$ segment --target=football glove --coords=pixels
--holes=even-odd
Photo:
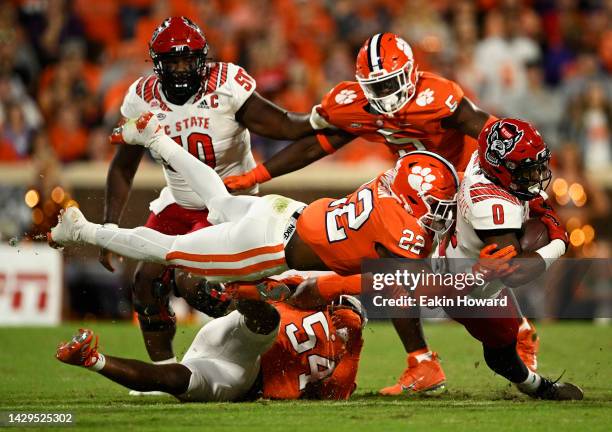
[[[567,246],[568,242],[568,235],[553,207],[541,196],[539,196],[529,201],[530,215],[537,217],[547,227],[549,240],[551,241],[557,239],[562,240]]]
[[[263,183],[271,179],[272,177],[266,168],[263,164],[258,164],[254,169],[241,175],[229,176],[223,179],[224,183],[228,190],[232,191],[248,189],[257,184]]]

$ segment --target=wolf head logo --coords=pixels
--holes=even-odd
[[[485,155],[486,160],[493,165],[498,166],[501,164],[506,155],[512,151],[523,136],[524,132],[518,129],[514,124],[503,122],[499,122],[494,124],[487,137],[487,149]]]

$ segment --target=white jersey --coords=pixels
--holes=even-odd
[[[140,78],[131,85],[125,97],[120,110],[123,117],[134,118],[149,110],[155,114],[167,134],[190,153],[216,170],[221,177],[241,174],[254,168],[256,164],[251,153],[249,131],[235,119],[235,114],[255,90],[256,85],[255,80],[240,67],[231,63],[213,63],[208,78],[203,82],[200,91],[186,103],[182,105],[171,104],[166,98],[156,75]],[[153,201],[150,206],[151,210],[157,214],[170,204],[175,203],[187,209],[201,209],[205,207],[203,201],[188,185],[182,176],[171,167],[163,164],[159,156],[152,152],[152,156],[162,164],[167,185],[162,191],[159,198]],[[257,185],[245,192],[250,193],[257,193]]]
[[[467,167],[459,189],[457,203],[458,211],[455,237],[446,250],[446,256],[453,258],[478,258],[484,243],[477,235],[475,231],[498,230],[520,230],[528,218],[529,209],[528,202],[520,200],[501,187],[488,180],[481,171],[478,160],[478,154],[476,150],[473,154]]]
[[[479,258],[480,250],[486,245],[478,236],[476,231],[520,229],[528,217],[529,208],[528,203],[520,200],[485,177],[480,168],[478,158],[478,152],[475,150],[466,169],[458,192],[457,205],[458,211],[455,235],[451,239],[444,253],[448,260],[449,270],[455,273],[466,272],[471,272],[473,263]],[[495,297],[503,286],[502,281],[496,280],[484,285],[481,290],[475,290],[470,293],[471,297]]]

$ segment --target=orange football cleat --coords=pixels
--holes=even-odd
[[[517,339],[517,352],[520,357],[528,368],[534,372],[537,370],[537,356],[539,349],[539,337],[535,328],[526,318],[523,318],[523,322],[519,328]]]
[[[92,330],[86,329],[79,329],[77,334],[74,335],[71,341],[63,343],[58,347],[56,354],[56,358],[61,361],[68,364],[87,367],[91,367],[96,364],[99,358],[99,355],[97,351],[98,343],[98,336],[94,334]]]
[[[379,392],[382,395],[392,396],[399,395],[404,393],[411,394],[422,392],[430,392],[445,388],[445,375],[438,358],[437,352],[430,352],[429,358],[419,361],[417,358],[418,351],[409,354],[407,360],[408,365],[395,385],[381,389]]]

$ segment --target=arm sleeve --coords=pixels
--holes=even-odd
[[[228,86],[232,96],[232,106],[234,111],[238,111],[249,97],[252,95],[256,88],[256,80],[248,74],[243,68],[231,63],[228,63],[228,79],[227,77]]]
[[[326,300],[330,302],[341,295],[359,295],[361,292],[361,275],[359,274],[348,276],[343,276],[333,273],[333,274],[318,276],[316,282],[320,295]]]
[[[144,88],[144,82],[149,78],[140,78],[133,83],[129,88],[123,100],[120,110],[121,116],[128,118],[136,118],[145,112],[149,110],[149,106],[138,93],[138,90]]]

